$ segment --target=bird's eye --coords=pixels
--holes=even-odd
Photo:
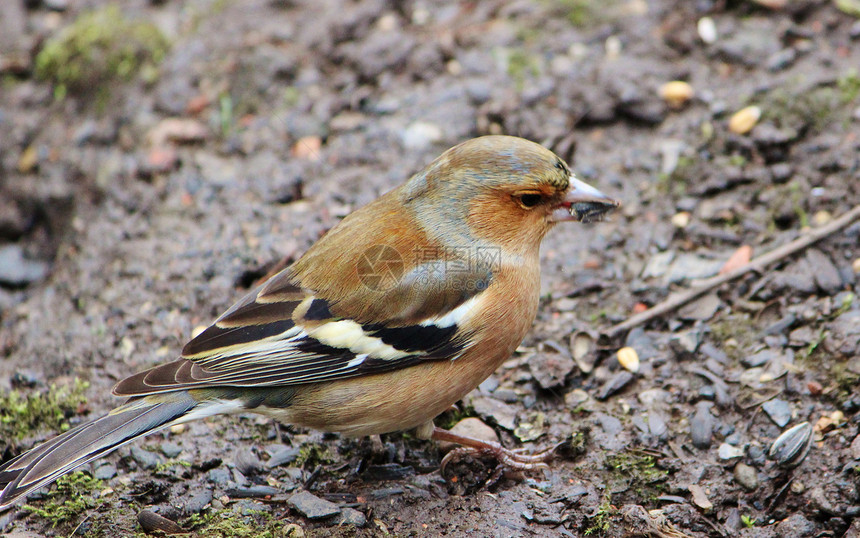
[[[519,200],[522,206],[526,208],[532,208],[539,204],[542,200],[542,196],[540,194],[530,193],[526,193],[519,196]]]

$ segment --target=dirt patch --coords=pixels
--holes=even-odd
[[[118,404],[109,387],[134,371],[174,358],[195,327],[208,323],[269,269],[293,260],[340,218],[391,188],[457,141],[488,133],[516,134],[546,144],[570,162],[579,176],[625,202],[611,222],[556,229],[544,244],[542,305],[536,325],[516,354],[443,422],[477,415],[511,447],[540,448],[568,439],[578,448],[544,474],[505,478],[483,489],[491,470],[476,462],[447,483],[438,475],[439,449],[401,434],[357,441],[273,424],[257,417],[219,418],[150,437],[84,469],[95,479],[66,482],[98,499],[58,522],[23,511],[0,516],[0,530],[49,534],[129,535],[141,531],[136,515],[145,509],[212,536],[549,535],[680,533],[695,536],[834,536],[859,529],[860,329],[860,225],[855,224],[801,254],[725,285],[691,305],[610,341],[596,333],[715,273],[744,244],[758,256],[836,218],[860,202],[860,22],[830,2],[800,1],[774,11],[754,2],[516,2],[256,1],[128,2],[111,15],[146,27],[159,47],[87,59],[105,63],[97,88],[65,84],[39,67],[38,57],[105,2],[4,2],[0,48],[0,380],[5,396],[44,402],[47,388],[88,381],[87,404],[64,409],[55,426],[86,421]],[[768,459],[772,442],[804,420],[813,439],[806,457]],[[31,430],[0,441],[0,458],[5,460],[50,434]],[[761,117],[742,135],[729,129],[734,112],[756,105]],[[686,80],[695,92],[689,100],[666,101],[659,89],[672,80]],[[625,344],[637,352],[640,365],[634,374],[621,367],[614,353]],[[35,510],[63,501],[62,491],[31,496]]]

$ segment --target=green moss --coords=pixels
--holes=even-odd
[[[742,350],[753,349],[759,341],[756,325],[747,313],[741,312],[732,312],[722,315],[710,324],[712,341],[724,343],[733,340],[735,345],[721,346],[729,357],[735,360],[740,360]]]
[[[221,128],[221,133],[224,138],[228,138],[233,131],[235,123],[233,101],[231,96],[227,93],[220,95],[219,102],[219,121]]]
[[[803,359],[808,359],[812,357],[816,352],[826,336],[827,332],[823,329],[819,329],[819,332],[815,339],[813,339],[803,351],[799,357]]]
[[[158,464],[156,466],[153,471],[153,474],[160,477],[168,477],[177,474],[181,474],[186,471],[184,470],[193,467],[190,462],[182,460],[171,459]]]
[[[841,361],[834,364],[829,370],[829,375],[835,384],[836,388],[834,396],[836,402],[843,402],[852,398],[856,393],[857,386],[860,386],[860,374],[855,373],[847,367],[847,362]]]
[[[606,0],[602,1],[594,0],[561,0],[553,2],[560,15],[564,17],[569,23],[578,28],[584,28],[591,27],[614,20],[617,16],[618,6],[619,2],[616,0]]]
[[[621,484],[625,484],[641,499],[651,497],[656,498],[662,491],[664,482],[668,477],[668,471],[657,468],[656,463],[656,458],[651,454],[635,451],[630,451],[617,454],[607,455],[605,459],[606,466],[612,471],[613,481]]]
[[[315,467],[319,465],[328,464],[336,461],[336,457],[328,447],[310,443],[301,447],[299,454],[296,459],[296,466],[301,467]]]
[[[688,184],[692,178],[701,177],[703,173],[703,164],[692,156],[682,154],[678,158],[677,164],[672,172],[668,174],[662,172],[658,175],[656,187],[658,195],[669,195],[675,197],[683,197],[686,193]]]
[[[48,500],[41,506],[25,505],[23,508],[37,516],[51,522],[53,527],[69,522],[75,521],[84,512],[98,507],[105,503],[105,499],[93,497],[92,493],[100,489],[103,485],[100,481],[81,471],[77,471],[56,480],[56,487],[47,494]]]
[[[742,155],[734,154],[729,157],[728,161],[730,165],[738,167],[744,167],[747,163],[747,158]]]
[[[163,59],[170,45],[163,34],[152,23],[129,20],[115,4],[80,15],[72,24],[47,41],[36,57],[35,64],[37,76],[54,84],[56,98],[61,99],[71,92],[79,95],[93,94],[97,100],[103,100],[107,94],[107,85],[113,81],[129,80],[142,71],[150,81],[154,79],[154,69]]]
[[[590,523],[584,532],[584,535],[603,534],[609,531],[612,517],[617,511],[611,502],[611,493],[607,490],[603,497],[600,505],[594,515],[589,517]]]
[[[523,49],[510,49],[507,55],[507,73],[514,81],[519,91],[524,87],[526,79],[530,77],[537,77],[540,73],[540,61],[539,57]]]
[[[4,395],[0,394],[0,437],[4,442],[19,441],[25,437],[40,431],[66,431],[71,427],[67,419],[78,413],[79,407],[86,403],[85,392],[90,384],[77,378],[73,386],[58,387],[52,384],[46,391],[23,394],[15,389]],[[0,447],[5,443],[0,442]]]
[[[195,514],[185,521],[185,527],[195,529],[198,535],[213,538],[296,538],[303,536],[303,531],[298,525],[286,523],[266,512],[258,511],[247,511],[242,514],[235,510],[221,510],[202,514]]]
[[[770,91],[760,99],[764,119],[772,122],[779,127],[805,131],[819,132],[830,127],[834,121],[844,118],[851,118],[848,109],[860,94],[860,78],[856,70],[851,69],[836,78],[835,84],[818,86],[811,88],[804,87],[802,81]]]
[[[848,104],[854,102],[860,94],[860,76],[855,68],[848,71],[837,79],[837,88],[840,93],[840,99],[844,104]]]

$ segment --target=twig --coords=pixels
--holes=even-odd
[[[706,280],[698,287],[674,294],[646,311],[632,316],[626,320],[609,328],[604,334],[613,337],[623,332],[676,309],[690,302],[711,290],[725,283],[733,280],[751,271],[760,271],[769,265],[798,252],[823,239],[841,230],[860,218],[860,204],[847,212],[840,217],[821,227],[813,230],[791,242],[777,248],[752,260],[747,264],[724,274],[718,275]]]

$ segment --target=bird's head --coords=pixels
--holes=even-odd
[[[470,237],[503,247],[513,253],[536,252],[542,239],[554,224],[565,221],[591,222],[620,204],[574,176],[565,162],[552,152],[540,145],[521,138],[508,136],[486,136],[467,141],[448,150],[406,184],[404,192],[406,201],[415,207],[431,231],[438,230],[440,236],[455,237],[462,242]],[[460,230],[450,230],[452,222],[462,223]]]

